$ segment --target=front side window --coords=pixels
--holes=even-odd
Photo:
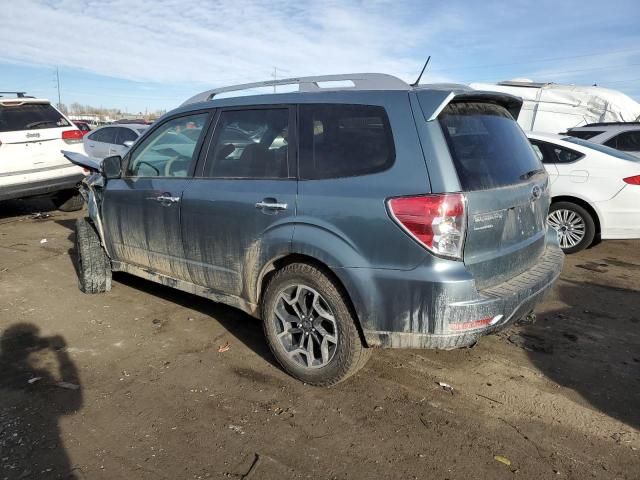
[[[133,152],[128,164],[126,177],[187,177],[190,166],[197,154],[196,147],[204,131],[208,113],[200,113],[176,118],[167,121],[154,130]],[[197,135],[193,135],[193,139],[183,134],[186,129],[197,131]]]
[[[391,129],[385,109],[379,106],[336,104],[303,104],[299,106],[300,122],[300,179],[320,179],[350,177],[375,173],[388,169],[395,161],[395,148]]]
[[[288,168],[289,146],[288,142],[289,120],[289,110],[284,107],[274,109],[256,109],[223,111],[217,123],[213,145],[209,149],[204,174],[207,178],[242,178],[246,179],[267,178],[289,178]]]
[[[540,161],[530,146],[528,140],[514,119],[504,107],[495,104],[475,102],[454,102],[447,105],[438,118],[454,162],[462,188],[468,191],[490,189],[520,183],[528,180],[533,174],[544,171]]]

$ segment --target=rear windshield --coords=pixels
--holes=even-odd
[[[601,134],[605,132],[601,131],[595,131],[589,130],[575,131],[569,130],[566,134],[570,136],[582,139],[587,140]]]
[[[570,137],[561,138],[562,140],[595,150],[612,156],[617,158],[634,161],[636,162],[640,162],[640,158],[636,157],[632,155],[616,149],[584,140],[570,136]]]
[[[469,191],[495,188],[527,181],[533,175],[544,171],[541,163],[531,147],[526,137],[514,119],[504,107],[494,104],[474,102],[459,102],[449,104],[438,117],[449,147],[463,190]]]
[[[70,124],[58,111],[49,104],[27,104],[11,106],[0,105],[0,132],[43,129],[46,128],[54,128],[70,126]]]

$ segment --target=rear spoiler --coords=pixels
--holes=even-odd
[[[93,172],[99,173],[102,171],[102,167],[101,162],[98,161],[80,153],[63,150],[61,152],[67,160],[74,164],[87,169]]]
[[[429,86],[426,88],[415,89],[417,97],[426,122],[434,121],[442,111],[449,103],[456,102],[484,102],[497,104],[502,106],[508,110],[515,120],[518,118],[523,102],[521,98],[509,94],[489,91],[474,90],[468,87],[461,85],[444,85],[440,86]]]

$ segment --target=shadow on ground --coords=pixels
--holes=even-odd
[[[559,298],[568,307],[538,316],[538,321],[534,324],[520,328],[519,332],[508,336],[511,341],[516,341],[529,352],[529,357],[539,370],[556,383],[574,390],[591,405],[607,415],[617,419],[636,429],[640,429],[640,327],[639,292],[631,290],[589,283],[563,280],[556,287]]]
[[[3,331],[0,340],[0,449],[2,460],[0,464],[0,478],[78,478],[64,447],[58,423],[59,417],[76,412],[82,405],[82,392],[77,368],[67,354],[65,339],[59,336],[42,337],[37,327],[31,324],[21,323],[11,325]]]
[[[35,197],[22,200],[12,200],[0,201],[0,220],[38,213],[48,213],[56,211],[56,209],[50,197]]]
[[[121,272],[117,272],[113,274],[115,281],[144,292],[212,317],[217,321],[231,334],[266,361],[277,368],[280,368],[268,347],[263,332],[261,321],[235,308],[165,286]]]

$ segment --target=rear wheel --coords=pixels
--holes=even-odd
[[[265,333],[270,349],[284,370],[294,377],[306,383],[319,386],[330,386],[348,378],[361,368],[370,357],[370,350],[363,346],[346,298],[334,281],[322,270],[312,265],[297,263],[285,267],[274,275],[267,288],[262,303],[262,315]]]
[[[91,294],[107,292],[111,290],[112,273],[110,261],[101,245],[100,240],[96,231],[86,218],[81,218],[76,221],[76,238],[75,242],[77,262],[77,271],[79,282],[79,288],[82,292]]]
[[[82,209],[84,202],[84,200],[80,193],[76,190],[66,190],[56,194],[53,199],[53,201],[57,209],[64,212],[69,212],[76,211]]]
[[[558,237],[560,246],[565,253],[574,253],[582,250],[590,246],[594,240],[596,231],[594,219],[588,211],[581,206],[570,202],[558,202],[551,205],[548,217],[548,224],[558,232]]]

